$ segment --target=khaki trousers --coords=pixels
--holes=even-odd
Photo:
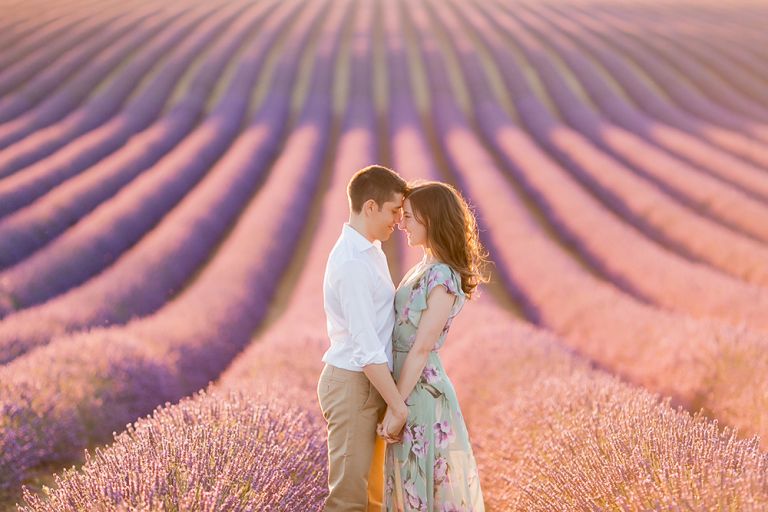
[[[382,507],[384,478],[383,472],[385,444],[376,434],[376,424],[383,419],[387,405],[364,373],[346,370],[325,364],[318,383],[317,391],[320,407],[328,427],[328,479],[329,493],[324,507],[325,512],[380,511]]]

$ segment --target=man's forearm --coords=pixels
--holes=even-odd
[[[397,388],[387,365],[388,364],[371,364],[363,367],[363,371],[373,385],[378,391],[387,404],[394,412],[407,413],[407,407]]]

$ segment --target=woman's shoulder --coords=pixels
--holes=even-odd
[[[436,285],[442,285],[446,287],[448,291],[456,295],[464,295],[461,285],[460,276],[459,272],[448,264],[443,262],[436,262],[426,271],[427,285],[427,291],[431,291]]]

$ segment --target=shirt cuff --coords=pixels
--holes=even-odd
[[[388,364],[389,362],[384,350],[383,347],[376,351],[367,353],[357,352],[353,353],[351,360],[352,364],[361,368],[371,364]]]

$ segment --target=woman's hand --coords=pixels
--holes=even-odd
[[[407,419],[407,408],[405,412],[395,413],[392,408],[388,407],[382,422],[377,425],[377,434],[383,438],[384,438],[387,443],[398,443],[402,441],[402,431]]]

